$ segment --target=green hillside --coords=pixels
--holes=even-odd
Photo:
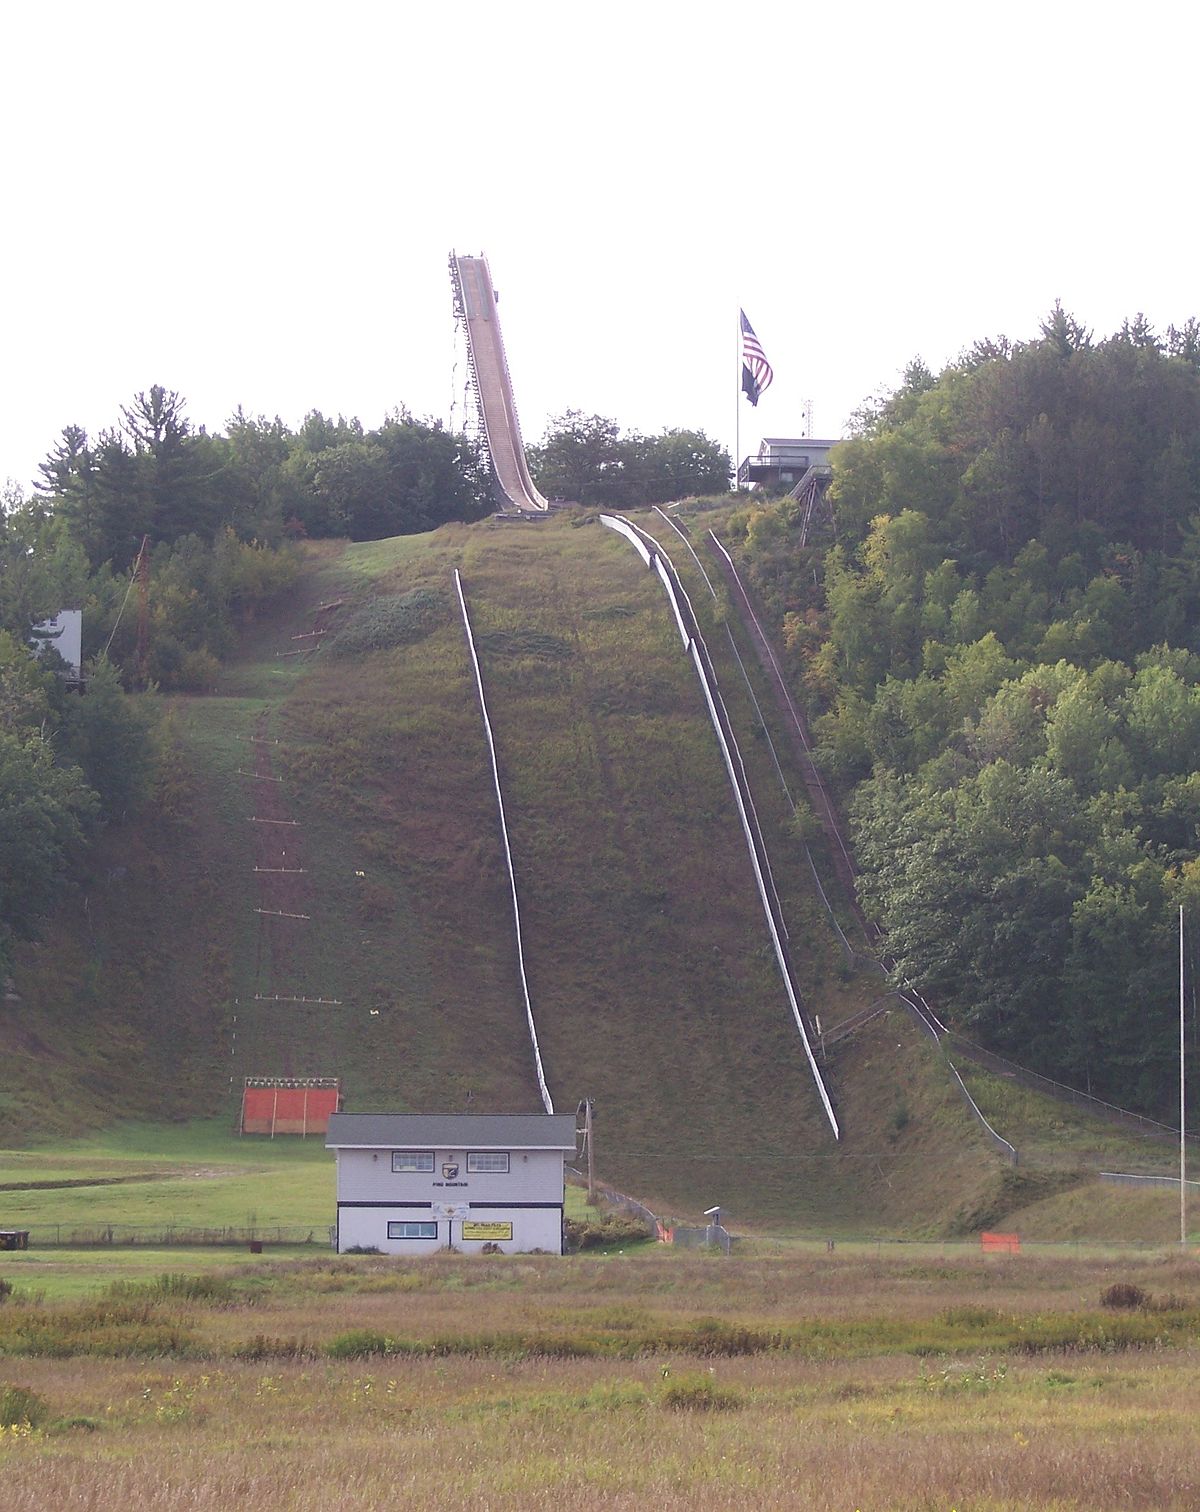
[[[503,774],[532,998],[549,1086],[559,1112],[594,1097],[600,1173],[667,1212],[692,1213],[720,1201],[740,1223],[792,1230],[946,1232],[1048,1192],[1014,1180],[965,1110],[935,1050],[899,1010],[876,1020],[829,1052],[844,1141],[832,1143],[780,984],[718,749],[659,584],[625,542],[578,512],[526,527],[487,522],[372,543],[311,545],[285,609],[253,625],[212,695],[170,698],[174,751],[169,804],[151,819],[110,829],[80,894],[66,901],[41,944],[21,947],[0,1028],[4,1071],[0,1135],[5,1144],[83,1132],[119,1119],[235,1118],[245,1075],[340,1075],[349,1109],[524,1111],[540,1107],[516,970],[510,903],[480,715],[451,576],[457,566],[470,604]],[[879,973],[849,968],[816,893],[767,747],[713,603],[676,537],[650,517],[696,596],[770,844],[802,991],[827,1029],[880,996]],[[816,861],[847,930],[852,916],[817,848]]]

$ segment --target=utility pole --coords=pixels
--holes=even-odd
[[[1179,1175],[1180,1243],[1185,1249],[1187,1242],[1186,1140],[1185,1025],[1184,950],[1184,909],[1182,903],[1179,908],[1179,1097],[1180,1119]]]
[[[143,536],[135,565],[135,573],[138,590],[138,616],[135,659],[138,681],[143,689],[148,686],[149,636],[149,575],[150,567],[148,551],[149,534]]]
[[[593,1206],[596,1200],[595,1179],[593,1116],[593,1103],[591,1097],[584,1099],[584,1136],[587,1159],[587,1177],[588,1203]]]

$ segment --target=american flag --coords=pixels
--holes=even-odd
[[[742,388],[752,406],[756,406],[759,398],[773,380],[773,371],[766,358],[760,343],[744,311],[739,311],[742,340]]]

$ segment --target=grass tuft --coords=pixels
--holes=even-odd
[[[294,1338],[273,1338],[260,1333],[231,1350],[233,1358],[244,1361],[283,1360],[311,1359],[316,1357],[316,1350],[305,1341]]]
[[[203,1303],[209,1305],[230,1305],[241,1299],[230,1282],[218,1277],[179,1273],[164,1273],[151,1281],[142,1283],[119,1281],[112,1283],[108,1289],[108,1295],[121,1300],[152,1299],[168,1299]]]
[[[325,1345],[325,1354],[334,1359],[356,1359],[393,1353],[395,1341],[383,1333],[365,1329],[355,1329],[337,1336]]]
[[[37,1429],[49,1416],[49,1404],[44,1397],[30,1388],[17,1385],[0,1386],[0,1428],[18,1428],[24,1426]]]
[[[72,1415],[54,1419],[46,1424],[46,1432],[50,1437],[70,1432],[79,1432],[90,1433],[98,1431],[101,1425],[97,1419],[84,1415]]]
[[[658,1401],[661,1406],[672,1410],[699,1411],[726,1411],[743,1406],[743,1396],[735,1390],[717,1384],[710,1368],[709,1372],[688,1372],[675,1376],[664,1370],[664,1381],[658,1392]]]
[[[445,623],[448,617],[449,602],[445,594],[428,588],[417,588],[403,594],[375,597],[359,608],[344,627],[330,641],[330,655],[339,658],[356,657],[372,651],[390,650],[415,643]]]
[[[1100,1299],[1102,1306],[1114,1309],[1130,1309],[1146,1307],[1150,1300],[1150,1294],[1138,1285],[1126,1281],[1110,1284],[1103,1292]]]
[[[194,1333],[178,1319],[160,1315],[152,1304],[107,1299],[73,1308],[27,1308],[7,1314],[0,1329],[0,1355],[20,1355],[59,1358],[88,1355],[116,1358],[184,1356],[197,1352]]]
[[[491,657],[526,657],[549,661],[565,660],[572,655],[571,647],[564,639],[558,636],[526,629],[486,631],[476,637],[478,648]]]

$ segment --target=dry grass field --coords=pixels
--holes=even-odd
[[[0,1432],[0,1475],[6,1508],[223,1508],[240,1504],[304,1508],[406,1506],[503,1508],[660,1506],[845,1509],[1194,1508],[1200,1479],[1194,1384],[1200,1357],[1200,1273],[1194,1260],[1165,1253],[1123,1259],[797,1253],[751,1248],[730,1260],[652,1250],[601,1259],[329,1259],[242,1264],[226,1274],[126,1285],[54,1307],[14,1297],[0,1311],[0,1416],[23,1401],[33,1409]],[[1101,1294],[1117,1280],[1141,1287],[1149,1300],[1129,1310],[1101,1306]]]

